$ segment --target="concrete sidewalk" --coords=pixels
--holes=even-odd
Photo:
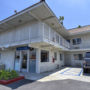
[[[23,73],[23,76],[25,74],[26,79],[40,81],[38,82],[43,82],[57,80],[61,80],[70,79],[77,80],[81,81],[90,82],[90,76],[84,76],[81,71],[82,71],[82,68],[66,67],[62,69],[57,69],[53,71],[49,72],[47,72],[39,74]],[[21,74],[22,74],[22,73],[21,72]]]
[[[61,70],[58,70],[57,72],[55,72],[37,81],[40,81],[40,82],[53,81],[53,80],[65,80],[65,79],[72,79],[72,80],[84,81],[84,82],[90,82],[90,76],[84,76],[81,71],[82,71],[82,68],[73,68],[71,69],[71,67],[68,67]],[[64,71],[66,71],[67,69],[71,69],[71,70],[69,70],[68,72],[65,72],[65,74],[62,74]],[[80,75],[77,75],[80,74]],[[69,73],[67,74],[67,73]],[[73,74],[72,74],[73,73]]]

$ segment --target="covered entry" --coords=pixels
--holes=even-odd
[[[16,49],[15,56],[15,70],[18,71],[25,72],[36,73],[36,49],[34,48],[29,47],[25,46],[26,47],[19,47]]]

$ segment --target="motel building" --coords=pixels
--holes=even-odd
[[[46,0],[41,0],[41,1],[19,12],[18,12],[11,16],[1,21],[0,22],[0,64],[4,64],[5,65],[5,69],[9,69],[14,70],[21,72],[38,73],[40,73],[53,70],[57,68],[59,68],[66,65],[67,66],[82,66],[84,54],[88,51],[90,50],[90,44],[89,40],[90,36],[89,32],[90,26],[82,27],[83,28],[78,28],[71,30],[66,30],[64,26],[62,26],[53,12],[49,7],[45,1]]]

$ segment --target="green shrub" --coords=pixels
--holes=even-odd
[[[13,69],[10,73],[11,75],[11,79],[18,77],[18,73],[14,70]]]
[[[8,70],[0,70],[0,80],[7,80],[15,78],[19,76],[17,72],[13,70],[12,71]]]

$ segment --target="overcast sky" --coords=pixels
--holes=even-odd
[[[57,17],[62,16],[64,16],[65,20],[64,21],[64,25],[67,29],[72,28],[74,28],[78,26],[79,25],[83,26],[86,25],[90,25],[90,0],[46,0],[46,1],[49,6],[53,11],[56,15]],[[2,20],[8,17],[9,16],[13,15],[14,14],[14,10],[20,11],[39,1],[40,0],[0,0],[0,20]]]

